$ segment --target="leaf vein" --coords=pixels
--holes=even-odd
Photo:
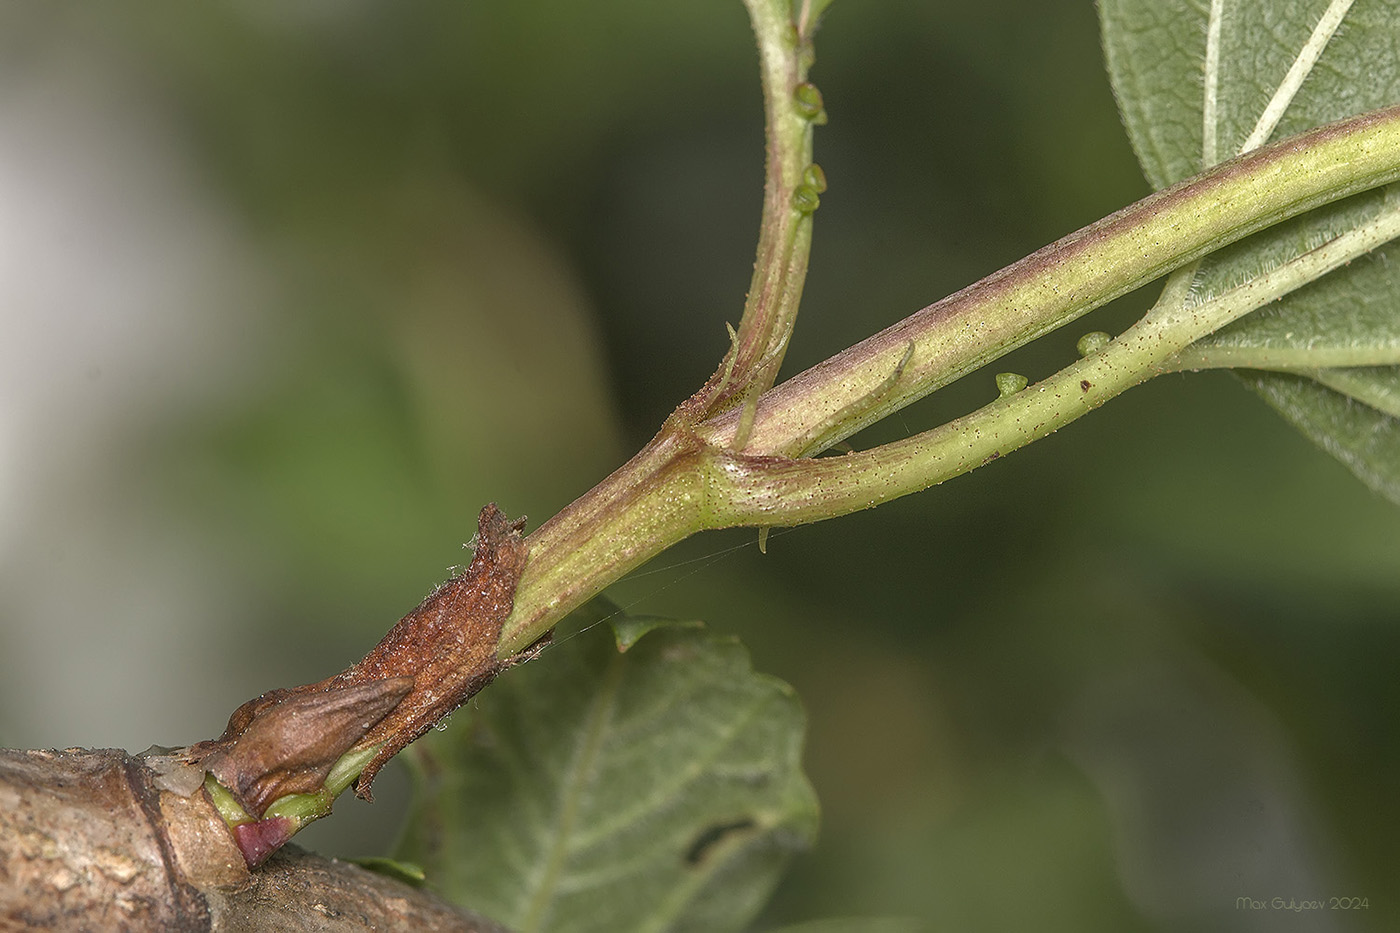
[[[1240,150],[1241,155],[1267,142],[1331,39],[1336,33],[1355,0],[1332,0],[1296,57]]]
[[[711,770],[714,763],[771,704],[773,698],[769,696],[755,696],[748,708],[740,712],[713,735],[707,747],[692,754],[686,768],[671,776],[663,783],[655,785],[647,796],[635,799],[629,807],[620,810],[608,820],[577,834],[574,843],[575,850],[586,849],[663,809],[682,795],[683,790]]]
[[[1219,162],[1218,147],[1218,121],[1220,50],[1224,0],[1211,0],[1208,14],[1203,86],[1202,127],[1202,168],[1208,168]]]
[[[582,733],[577,752],[564,774],[573,778],[565,781],[553,843],[534,894],[519,925],[522,931],[538,930],[548,905],[553,901],[555,888],[559,882],[568,855],[571,832],[578,819],[587,775],[598,759],[622,677],[622,655],[611,658],[607,672],[588,713],[588,721]]]

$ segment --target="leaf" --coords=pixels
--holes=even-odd
[[[611,626],[618,652],[625,652],[650,631],[664,627],[703,627],[703,623],[697,620],[676,620],[659,616],[629,614],[605,595],[598,595],[570,614],[570,623],[579,630],[584,630],[605,622]]]
[[[679,621],[657,616],[633,616],[622,614],[610,620],[615,640],[616,647],[619,652],[626,652],[648,633],[654,630],[665,627],[703,627],[703,623],[696,621]]]
[[[1400,100],[1400,66],[1394,25],[1400,13],[1398,0],[1356,3],[1346,0],[1214,0],[1197,4],[1181,0],[1101,0],[1100,11],[1106,59],[1125,125],[1148,180],[1159,189],[1260,143]],[[1391,368],[1400,363],[1400,247],[1392,243],[1221,330],[1182,354],[1181,368],[1251,367],[1309,373],[1336,391],[1302,391],[1296,377],[1263,373],[1245,380],[1297,427],[1385,494],[1390,464],[1374,461],[1393,445],[1374,442],[1375,436],[1398,430],[1383,405],[1394,403]],[[1261,233],[1205,259],[1197,272],[1188,301],[1205,301],[1378,217],[1400,215],[1400,190],[1393,186],[1334,204]],[[1339,408],[1330,400],[1340,392],[1356,403]]]
[[[737,641],[692,628],[654,629],[623,655],[604,626],[593,626],[502,677],[449,732],[420,744],[415,756],[419,793],[399,857],[417,861],[447,897],[524,931],[738,930],[744,927],[765,901],[789,856],[812,842],[817,815],[815,795],[799,767],[804,715],[790,686],[752,671],[746,651]]]
[[[1226,367],[1295,371],[1383,412],[1400,416],[1400,391],[1395,363],[1400,360],[1400,310],[1394,297],[1400,294],[1400,247],[1392,244],[1353,261],[1345,273],[1327,276],[1229,326],[1181,354],[1176,365],[1183,369]],[[1387,210],[1400,206],[1400,191],[1390,190],[1383,196]]]
[[[1342,369],[1326,369],[1318,371],[1311,376],[1325,386],[1371,406],[1381,412],[1394,417],[1400,417],[1400,367],[1369,367]]]
[[[1400,363],[1400,314],[1393,296],[1400,292],[1400,256],[1393,255],[1395,244],[1353,260],[1344,273],[1326,276],[1216,333],[1190,350],[1187,359],[1195,366],[1227,366],[1275,369],[1305,369],[1332,366],[1358,366]],[[1387,209],[1400,208],[1400,191],[1387,191],[1384,201]]]
[[[1100,0],[1100,18],[1109,75],[1130,140],[1150,183],[1160,189],[1240,152],[1295,66],[1306,74],[1267,139],[1280,139],[1328,122],[1394,103],[1400,98],[1400,67],[1394,39],[1397,8],[1393,0],[1374,0],[1353,5],[1345,0],[1213,0]],[[1304,53],[1315,28],[1328,12],[1345,12],[1310,68]],[[1218,52],[1208,50],[1211,6],[1220,9]]]
[[[1305,378],[1283,374],[1250,373],[1243,377],[1265,400],[1288,418],[1308,437],[1338,458],[1370,486],[1395,503],[1400,504],[1400,418],[1386,414]]]

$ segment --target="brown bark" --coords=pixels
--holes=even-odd
[[[199,765],[214,775],[249,812],[260,817],[270,803],[286,795],[319,792],[335,763],[408,694],[414,685],[413,677],[397,677],[299,695],[289,692],[278,702],[271,704],[241,728],[227,745],[199,761]]]
[[[60,752],[0,750],[0,931],[42,930],[123,933],[142,931],[321,931],[402,930],[465,933],[499,933],[499,926],[446,904],[427,892],[352,865],[288,847],[259,869],[249,870],[229,830],[200,789],[189,796],[158,788],[146,764],[120,750],[70,750]]]
[[[445,583],[395,626],[360,663],[319,683],[268,692],[235,710],[223,737],[155,758],[134,758],[120,750],[0,751],[0,933],[12,930],[116,931],[407,930],[495,933],[500,927],[447,905],[425,892],[352,865],[293,850],[258,866],[298,828],[288,816],[262,819],[269,803],[291,794],[319,792],[334,764],[352,747],[374,751],[355,783],[358,794],[368,799],[372,779],[382,764],[487,684],[503,668],[529,657],[531,652],[501,661],[496,655],[499,636],[526,558],[522,521],[509,521],[492,503],[481,511],[474,558],[465,573]],[[202,788],[208,770],[251,816],[231,830]]]
[[[393,627],[363,659],[340,673],[316,683],[274,690],[248,701],[234,712],[222,737],[187,748],[181,757],[208,769],[253,817],[261,817],[267,805],[283,794],[315,790],[339,756],[352,747],[380,746],[355,781],[356,794],[369,801],[374,777],[388,760],[492,681],[501,670],[535,656],[536,646],[504,661],[496,657],[502,625],[512,608],[514,594],[529,551],[523,537],[524,519],[508,520],[492,502],[480,511],[473,558],[466,571],[443,584]]]

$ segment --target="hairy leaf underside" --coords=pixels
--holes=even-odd
[[[1129,136],[1147,179],[1159,189],[1263,143],[1400,100],[1400,1],[1380,0],[1100,0],[1100,14],[1108,71]],[[1208,337],[1182,355],[1181,368],[1229,367],[1250,370],[1244,380],[1305,434],[1350,467],[1368,485],[1400,503],[1400,247],[1393,241]],[[1266,231],[1207,258],[1199,265],[1186,302],[1201,302],[1287,264],[1312,249],[1360,227],[1400,217],[1400,191],[1393,185],[1319,210]]]

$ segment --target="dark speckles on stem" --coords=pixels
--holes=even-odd
[[[1092,388],[1092,383],[1088,380],[1081,380],[1080,387],[1082,391],[1087,392]]]

